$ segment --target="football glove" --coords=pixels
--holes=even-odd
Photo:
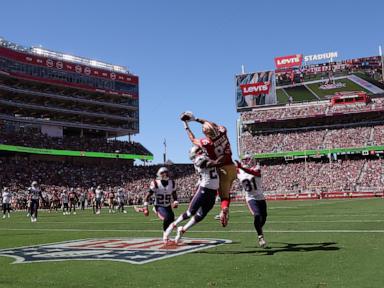
[[[180,116],[180,119],[183,121],[195,121],[196,119],[192,112],[190,111],[185,111],[187,112],[183,112]]]

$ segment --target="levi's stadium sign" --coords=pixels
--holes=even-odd
[[[244,84],[240,85],[240,88],[243,96],[253,95],[257,96],[258,95],[265,94],[269,94],[270,87],[270,83],[268,82],[258,82],[256,83]]]
[[[302,54],[297,54],[293,55],[278,57],[275,58],[275,64],[277,69],[291,68],[301,66],[303,58]]]
[[[308,55],[303,56],[302,54],[298,54],[286,56],[276,57],[275,59],[275,63],[276,69],[284,69],[298,67],[302,66],[302,63],[313,62],[317,61],[333,59],[338,57],[338,52],[326,52],[328,53],[324,53]]]

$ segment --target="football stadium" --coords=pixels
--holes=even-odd
[[[35,41],[54,43],[52,48],[15,41],[5,25],[0,32],[10,36],[0,38],[0,202],[0,288],[39,287],[308,287],[318,288],[341,287],[383,287],[384,273],[384,58],[380,46],[377,54],[341,53],[345,47],[334,46],[341,51],[320,49],[314,42],[310,48],[280,48],[276,54],[258,65],[238,63],[242,72],[232,69],[225,88],[232,98],[219,98],[217,109],[197,102],[186,90],[183,98],[169,80],[176,81],[191,74],[171,71],[171,59],[156,85],[148,81],[147,70],[161,62],[152,58],[132,59],[134,70],[126,67],[131,64],[111,42],[98,55],[90,34],[83,47],[71,42],[72,53],[65,52],[68,48],[56,49],[64,42],[54,37],[48,42],[42,33]],[[168,5],[157,9],[173,16],[191,4]],[[135,42],[145,38],[132,38],[144,55],[151,45],[162,47],[152,42],[148,47]],[[120,24],[118,17],[108,18],[105,2],[99,14]],[[169,25],[160,35],[172,34],[176,26]],[[109,35],[116,33],[117,25],[107,23]],[[186,81],[198,86],[203,77]],[[167,130],[177,135],[170,140],[165,138]],[[182,32],[206,30],[190,26]],[[175,95],[171,102],[161,89]],[[154,96],[148,93],[150,85],[156,86]],[[142,113],[148,103],[155,107]],[[53,9],[39,2],[40,9]],[[172,125],[166,116],[172,111]],[[215,81],[205,79],[208,87]],[[70,31],[81,34],[81,28]],[[227,108],[234,112],[227,117]],[[90,17],[93,24],[100,20]],[[175,57],[186,57],[173,52]]]

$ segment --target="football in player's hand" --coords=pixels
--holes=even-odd
[[[148,208],[144,208],[143,210],[144,216],[149,216],[149,212]]]
[[[194,121],[195,119],[195,118],[192,112],[190,111],[185,111],[187,112],[183,112],[180,116],[180,119],[183,121]]]
[[[179,201],[174,201],[172,207],[174,208],[178,208],[179,203],[177,202]]]

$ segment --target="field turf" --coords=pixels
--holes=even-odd
[[[284,88],[287,93],[291,96],[292,96],[294,102],[303,102],[314,101],[318,100],[304,85],[302,86],[297,86],[289,88]]]
[[[221,228],[217,220],[212,219],[218,211],[218,204],[204,222],[192,229],[188,236],[195,238],[217,238],[233,240],[233,244],[227,244],[213,248],[141,265],[107,261],[73,261],[19,264],[10,264],[15,260],[8,257],[0,257],[0,288],[17,287],[83,287],[274,287],[383,287],[384,273],[384,199],[375,199],[361,200],[278,201],[269,201],[269,217],[265,229],[266,238],[270,245],[269,249],[258,248],[252,218],[244,205],[234,203],[232,207],[230,223],[227,228]],[[59,213],[41,212],[38,223],[30,223],[24,212],[15,212],[10,219],[0,219],[0,249],[76,239],[112,237],[152,237],[161,235],[160,230],[161,224],[153,214],[147,218],[129,208],[128,214],[106,214],[106,208],[101,215],[95,216],[88,210],[77,215],[64,216]],[[181,213],[185,206],[176,209],[176,214]]]

